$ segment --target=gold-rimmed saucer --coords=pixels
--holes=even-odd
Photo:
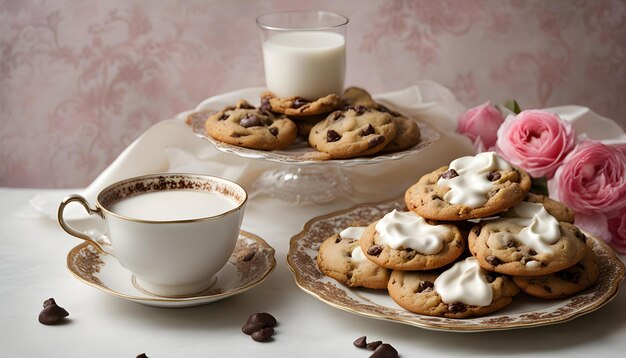
[[[274,256],[275,250],[261,238],[255,235],[241,230],[235,248],[227,264],[218,272],[216,281],[207,291],[183,297],[171,297],[155,296],[139,289],[133,284],[132,273],[122,267],[114,257],[101,252],[87,242],[82,243],[71,250],[67,257],[67,266],[70,272],[81,281],[112,295],[146,305],[160,307],[187,307],[205,304],[217,301],[245,291],[261,283],[275,269],[276,261]]]
[[[380,218],[393,209],[406,210],[403,199],[375,204],[365,204],[314,218],[305,224],[303,230],[291,238],[288,256],[288,264],[299,287],[316,298],[334,307],[356,314],[371,318],[386,320],[433,330],[464,332],[491,331],[543,326],[565,322],[595,311],[615,298],[625,274],[624,265],[609,246],[601,240],[590,236],[593,250],[598,255],[600,264],[600,278],[594,286],[569,298],[558,300],[542,300],[523,295],[517,296],[511,305],[502,310],[483,317],[460,319],[433,317],[411,313],[398,305],[390,298],[386,291],[349,288],[326,276],[317,268],[316,257],[321,243],[330,236],[349,226],[365,226]]]

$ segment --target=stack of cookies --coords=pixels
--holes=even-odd
[[[322,243],[317,259],[320,271],[347,286],[387,290],[395,302],[411,312],[433,316],[456,318],[486,315],[509,305],[520,290],[538,298],[557,299],[573,295],[593,285],[599,277],[598,259],[581,231],[573,224],[574,216],[571,208],[543,196],[529,193],[531,183],[528,174],[506,162],[494,152],[485,152],[475,156],[456,159],[447,166],[425,175],[405,192],[405,201],[408,211],[400,212],[395,210],[365,227],[347,228]]]
[[[188,124],[203,118],[207,135],[226,143],[247,148],[265,150],[283,149],[294,143],[299,135],[321,154],[311,158],[321,160],[358,157],[405,150],[420,142],[420,131],[416,122],[375,102],[367,91],[356,87],[349,87],[341,97],[333,93],[315,100],[307,100],[300,97],[280,98],[269,92],[262,92],[259,109],[242,100],[235,105],[229,106],[214,114],[204,111],[193,113],[187,119]]]

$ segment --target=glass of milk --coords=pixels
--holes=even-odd
[[[259,16],[256,21],[261,30],[261,35],[265,76],[267,88],[279,97],[292,97],[296,96],[311,101],[332,93],[341,95],[343,91],[346,68],[346,42],[345,38],[348,21],[346,17],[334,13],[322,11],[286,11],[271,13]]]

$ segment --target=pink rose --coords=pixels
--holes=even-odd
[[[626,206],[624,206],[617,214],[615,217],[608,220],[608,225],[612,238],[610,242],[617,252],[621,254],[626,254]]]
[[[502,114],[487,101],[481,105],[469,109],[459,120],[457,130],[458,132],[467,136],[473,141],[474,147],[478,152],[487,151],[492,151],[497,139],[497,130],[504,121]]]
[[[583,229],[594,236],[603,240],[606,242],[611,242],[611,233],[609,230],[609,226],[608,221],[604,213],[600,212],[590,214],[582,213],[576,213],[575,218],[575,225]]]
[[[524,110],[516,116],[509,115],[500,127],[497,133],[498,138],[495,147],[496,152],[513,164],[520,167],[536,178],[545,176],[550,178],[566,156],[574,146],[576,138],[574,130],[570,123],[561,119],[555,114],[549,112],[537,110]]]
[[[569,154],[555,173],[554,177],[547,182],[550,194],[573,209],[576,213],[593,214],[599,212],[604,213],[611,218],[615,212],[626,205],[626,155],[616,147],[610,146],[597,141],[587,140],[582,142]]]

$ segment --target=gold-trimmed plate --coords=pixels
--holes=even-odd
[[[288,264],[299,287],[320,300],[336,308],[367,317],[397,322],[433,330],[465,332],[490,331],[543,326],[565,322],[594,311],[611,301],[617,294],[620,284],[624,277],[624,265],[611,248],[601,240],[592,237],[593,249],[599,258],[601,274],[599,280],[592,288],[566,299],[558,300],[542,300],[521,294],[516,297],[511,305],[502,310],[483,317],[460,319],[443,318],[414,314],[400,307],[390,298],[385,290],[380,291],[349,288],[326,276],[319,271],[316,260],[319,247],[324,240],[349,226],[365,226],[394,209],[406,210],[402,199],[376,204],[366,204],[314,218],[305,224],[303,230],[291,238],[288,256]]]
[[[259,237],[246,231],[240,231],[239,237],[234,250],[228,262],[217,274],[217,280],[210,289],[199,294],[183,297],[170,297],[154,296],[140,290],[133,285],[132,274],[120,265],[114,257],[101,252],[89,243],[84,242],[73,248],[67,255],[67,268],[78,280],[112,295],[146,305],[160,307],[187,307],[205,304],[220,300],[248,290],[264,281],[275,268],[276,262],[274,255],[275,251],[269,244]],[[246,258],[252,251],[255,255],[250,259]]]

